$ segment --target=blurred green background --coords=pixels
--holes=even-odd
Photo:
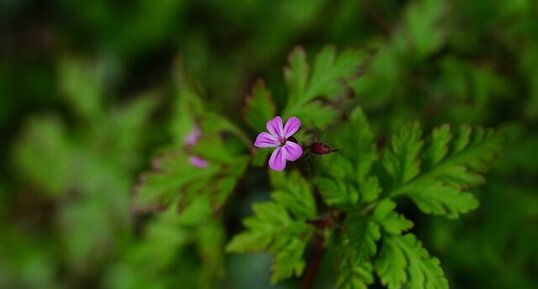
[[[246,129],[238,113],[253,82],[263,77],[281,108],[285,101],[285,88],[281,76],[289,52],[298,44],[312,54],[328,43],[340,48],[359,47],[377,51],[365,73],[354,85],[357,98],[381,139],[409,120],[419,119],[427,129],[442,123],[470,123],[503,129],[510,139],[484,186],[475,192],[481,201],[480,208],[456,221],[421,216],[409,207],[418,234],[432,254],[438,256],[453,288],[538,288],[538,2],[531,0],[376,1],[282,0],[134,0],[130,1],[0,0],[0,202],[0,288],[269,288],[270,256],[233,256],[222,253],[222,244],[237,230],[239,218],[247,213],[252,202],[268,195],[261,171],[246,176],[238,188],[239,196],[224,215],[225,227],[195,227],[197,215],[206,213],[202,207],[196,213],[178,218],[173,211],[154,216],[139,217],[133,214],[129,203],[139,174],[150,166],[150,159],[164,146],[180,141],[169,132],[175,117],[172,109],[182,85],[177,79],[178,71],[187,70],[202,85],[207,106]],[[316,288],[332,288],[332,269],[327,267],[317,280]],[[297,288],[296,279],[280,284],[276,288]]]

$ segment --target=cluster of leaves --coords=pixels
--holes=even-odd
[[[313,208],[308,214],[297,210],[312,207],[312,197],[295,198],[290,196],[283,201],[281,184],[276,185],[272,202],[254,205],[254,216],[244,220],[247,230],[234,238],[228,246],[228,250],[235,252],[267,251],[276,255],[273,265],[273,283],[295,274],[300,275],[305,262],[300,259],[307,239],[312,237],[314,232],[325,235],[328,249],[342,249],[338,288],[365,288],[373,282],[374,270],[388,288],[449,288],[437,258],[430,256],[413,234],[407,232],[414,224],[396,211],[396,197],[405,196],[411,199],[423,213],[455,218],[477,207],[478,202],[468,190],[484,182],[483,174],[487,171],[503,143],[503,137],[498,133],[478,127],[462,126],[453,132],[447,124],[436,129],[425,139],[419,124],[414,121],[392,137],[392,145],[385,147],[379,152],[374,135],[362,110],[356,107],[345,121],[331,128],[326,141],[340,150],[315,162],[315,188],[308,189],[294,172],[288,178],[288,195],[303,195],[307,192],[319,192],[323,200],[323,206],[344,215],[341,226],[330,226],[319,231],[310,223],[323,215],[316,215]],[[335,58],[328,47],[319,54],[313,68],[314,73],[310,75],[300,49],[290,55],[291,64],[285,71],[289,92],[288,103],[283,113],[302,114],[301,108],[311,105],[316,106],[319,99],[329,101],[346,89],[346,79],[353,79],[365,58],[356,54],[354,60],[347,59],[343,68],[338,59],[354,58],[347,53]],[[255,127],[262,126],[256,116],[260,114],[270,115],[275,109],[271,102],[269,93],[257,91],[261,89],[259,84],[247,105],[246,120]],[[321,106],[326,113],[305,113],[317,120],[310,121],[306,115],[305,128],[328,126],[338,118],[334,106]],[[325,71],[319,82],[308,82],[317,77],[316,71]]]
[[[284,70],[285,79],[288,90],[287,102],[282,114],[285,117],[295,116],[301,119],[304,126],[313,129],[323,129],[336,120],[339,113],[347,109],[349,100],[349,82],[358,78],[361,73],[361,69],[370,58],[372,52],[356,49],[350,49],[337,55],[336,50],[333,46],[326,46],[315,58],[312,69],[308,63],[306,53],[302,47],[296,47],[289,55],[289,64]],[[253,128],[257,130],[263,130],[266,121],[274,116],[276,111],[270,92],[265,87],[264,83],[260,81],[254,87],[251,96],[247,101],[245,109],[245,121]]]
[[[286,176],[273,174],[272,183],[275,190],[271,196],[273,200],[263,203],[258,203],[253,206],[254,216],[244,219],[244,225],[248,230],[236,236],[227,246],[227,252],[252,252],[267,251],[274,255],[272,282],[277,282],[293,275],[300,276],[305,268],[305,263],[303,256],[309,240],[314,235],[314,227],[307,223],[318,215],[311,185],[297,172],[292,172]]]
[[[213,212],[210,201],[208,196],[202,196],[196,199],[180,212],[177,211],[177,204],[155,215],[153,219],[145,224],[143,233],[139,240],[130,244],[122,253],[122,257],[108,270],[105,280],[106,288],[130,288],[134,289],[151,288],[170,288],[179,282],[185,286],[196,288],[214,288],[221,279],[224,273],[224,253],[223,249],[225,238],[224,228],[220,221],[212,217]],[[175,278],[167,278],[163,276],[173,267]]]
[[[534,242],[538,237],[534,217],[538,212],[535,177],[538,172],[535,150],[538,137],[525,135],[529,132],[518,123],[502,127],[507,137],[507,144],[496,161],[486,186],[482,189],[476,191],[481,207],[471,218],[467,218],[465,223],[451,222],[441,219],[433,219],[427,228],[427,242],[443,261],[443,265],[451,270],[452,275],[466,275],[466,272],[474,272],[471,279],[473,283],[478,282],[492,288],[536,288],[535,276],[523,274],[527,268],[536,267],[538,252]],[[490,276],[501,276],[492,280]],[[466,281],[458,280],[460,284]]]
[[[470,5],[464,1],[417,1],[409,5],[404,16],[414,9],[421,9],[420,17],[406,17],[398,21],[400,28],[391,32],[387,40],[375,42],[381,48],[363,77],[354,82],[353,90],[361,96],[363,108],[368,112],[374,126],[380,131],[393,131],[404,119],[418,118],[427,129],[442,122],[499,125],[510,135],[506,148],[498,162],[485,189],[473,190],[483,209],[467,217],[465,223],[451,222],[437,218],[430,219],[427,228],[421,227],[420,232],[426,232],[427,243],[443,261],[445,269],[450,271],[453,284],[460,287],[515,288],[536,288],[536,279],[529,273],[535,266],[536,246],[531,245],[536,229],[533,219],[537,211],[536,204],[536,136],[536,76],[528,71],[537,58],[537,38],[525,33],[537,25],[535,4],[531,1],[518,1],[505,6],[498,6],[478,1]],[[423,58],[417,58],[413,46],[424,46],[409,36],[410,21],[418,22],[417,29],[429,30],[418,35],[426,42],[441,35],[437,44],[426,50]],[[484,43],[495,43],[496,48],[484,53]],[[506,52],[515,58],[510,60],[504,57]],[[520,80],[514,75],[525,75]],[[490,276],[503,276],[493,280]],[[434,19],[429,25],[426,19]]]
[[[160,156],[153,160],[153,170],[142,175],[142,180],[137,189],[136,205],[141,207],[152,206],[167,207],[172,203],[178,204],[180,208],[187,207],[196,198],[203,196],[208,196],[214,209],[217,210],[224,204],[240,178],[244,173],[249,159],[248,150],[251,146],[250,141],[243,133],[230,122],[216,114],[210,112],[205,108],[194,83],[190,81],[188,75],[179,67],[177,71],[178,99],[174,113],[177,117],[172,121],[171,132],[175,140],[172,145],[162,151]],[[189,163],[190,156],[199,156],[208,162],[208,166],[204,168],[196,167]],[[196,129],[201,130],[201,135],[195,144],[189,145],[185,143],[185,138]]]
[[[282,115],[300,117],[303,122],[302,141],[311,138],[310,132],[322,129],[328,130],[325,142],[339,149],[337,153],[304,162],[314,164],[301,172],[271,173],[271,200],[253,205],[253,216],[244,219],[245,231],[234,237],[225,248],[229,252],[267,252],[274,255],[271,282],[276,283],[293,276],[302,276],[306,266],[305,253],[313,239],[323,235],[326,250],[339,252],[337,288],[366,288],[375,281],[374,274],[389,288],[449,288],[438,259],[430,255],[410,230],[414,224],[396,210],[398,197],[408,197],[423,213],[455,218],[477,207],[478,202],[469,190],[484,182],[484,176],[504,141],[500,134],[480,127],[461,126],[454,130],[448,125],[440,126],[425,138],[418,122],[408,124],[392,137],[389,146],[379,142],[364,113],[350,93],[351,83],[359,80],[371,54],[361,50],[348,50],[339,54],[329,45],[316,56],[311,70],[302,47],[292,51],[284,74],[289,94]],[[168,268],[185,266],[185,274],[177,277],[195,287],[210,288],[223,277],[226,232],[219,215],[251,161],[262,160],[266,155],[252,152],[250,141],[238,127],[210,110],[201,102],[200,91],[181,69],[177,69],[177,99],[170,131],[174,141],[162,150],[154,161],[152,170],[143,174],[132,203],[135,213],[153,213],[153,218],[145,224],[141,240],[126,246],[106,276],[106,285],[111,288],[166,288],[175,284],[173,280],[159,278]],[[118,208],[110,201],[122,224],[117,228],[99,228],[107,237],[87,230],[95,227],[83,221],[96,221],[93,215],[110,196],[122,197],[118,204],[128,205],[129,179],[127,175],[108,179],[119,174],[115,167],[132,165],[138,142],[145,119],[132,116],[149,115],[154,104],[146,97],[124,110],[108,115],[99,102],[103,94],[98,84],[85,82],[87,70],[74,62],[67,62],[60,69],[68,102],[72,105],[92,142],[69,135],[59,122],[41,120],[22,138],[17,162],[27,178],[56,198],[68,197],[73,189],[78,197],[86,200],[61,209],[61,222],[65,227],[79,230],[66,233],[75,268],[93,255],[93,248],[107,242],[129,223],[129,207]],[[266,121],[276,114],[277,108],[269,91],[262,82],[258,82],[247,100],[244,115],[246,123],[256,130],[262,130]],[[184,140],[198,126],[202,135],[195,145],[186,145]],[[114,225],[118,217],[107,210],[99,214],[104,224]],[[191,156],[198,156],[208,161],[208,167],[200,168],[188,163]],[[118,144],[110,145],[111,135],[128,133]],[[108,146],[107,156],[95,155],[94,147]],[[50,151],[60,151],[61,163],[50,160]],[[50,176],[43,173],[50,164],[58,166]],[[89,86],[80,97],[76,94],[81,83]],[[92,183],[80,180],[80,176],[91,176]],[[316,226],[320,219],[326,225]],[[81,209],[78,204],[91,207]]]
[[[129,197],[133,174],[140,165],[142,151],[145,144],[144,131],[148,130],[148,121],[157,104],[154,93],[146,93],[124,104],[121,108],[107,106],[103,75],[98,65],[92,65],[79,59],[64,58],[57,69],[58,78],[62,80],[61,95],[64,102],[71,110],[70,121],[52,113],[36,116],[28,121],[23,128],[12,155],[19,177],[25,181],[25,188],[28,192],[10,200],[14,206],[3,211],[34,212],[27,217],[27,225],[21,227],[12,222],[0,224],[0,229],[7,237],[0,247],[2,263],[0,270],[18,272],[10,277],[0,279],[0,287],[18,288],[59,288],[55,278],[56,266],[62,266],[73,276],[87,274],[109,263],[115,251],[121,249],[129,233],[130,219]],[[57,235],[50,234],[28,235],[27,230],[34,232],[53,230]],[[44,204],[50,204],[38,210],[34,209]],[[65,282],[76,282],[67,278]]]
[[[172,143],[160,150],[152,162],[151,170],[143,173],[137,186],[131,205],[137,216],[151,215],[152,219],[145,224],[141,240],[129,246],[107,276],[107,285],[111,288],[171,288],[180,281],[183,286],[199,288],[213,288],[221,281],[224,274],[224,255],[225,229],[219,216],[226,202],[246,170],[249,159],[250,142],[237,127],[225,119],[205,108],[200,97],[201,92],[178,63],[175,70],[175,83],[177,92],[170,129]],[[196,167],[189,161],[193,155],[207,160],[207,167]],[[186,137],[196,129],[200,129],[200,135],[195,144],[186,143]],[[182,272],[174,278],[163,278],[173,268]]]

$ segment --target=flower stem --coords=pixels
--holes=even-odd
[[[325,253],[325,249],[323,245],[323,238],[320,234],[316,234],[313,239],[314,245],[314,250],[313,254],[308,263],[306,271],[304,275],[302,283],[300,289],[311,289],[312,285],[317,274],[317,272],[321,264],[323,257]]]

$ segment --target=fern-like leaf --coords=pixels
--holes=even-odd
[[[244,224],[246,230],[233,238],[226,248],[228,252],[268,252],[274,255],[274,260],[272,268],[272,283],[276,283],[293,275],[299,276],[303,272],[305,265],[303,256],[307,243],[314,232],[314,227],[306,222],[316,216],[315,202],[309,184],[296,172],[287,177],[276,177],[275,184],[277,191],[272,194],[272,201],[252,205],[254,215],[245,219]]]
[[[413,223],[405,218],[404,216],[394,211],[396,205],[393,201],[389,200],[382,200],[376,207],[372,215],[372,219],[382,227],[387,233],[394,234],[400,234],[405,231],[409,230],[413,225]]]
[[[356,108],[350,115],[349,119],[344,125],[334,128],[326,141],[339,150],[338,152],[331,156],[331,161],[320,160],[319,163],[322,177],[317,178],[317,183],[324,198],[327,204],[340,208],[348,208],[352,207],[359,202],[360,197],[365,202],[370,202],[376,199],[379,195],[381,191],[377,178],[369,175],[372,166],[378,157],[373,135],[364,112],[360,108]]]
[[[345,229],[342,244],[342,246],[345,251],[340,264],[340,272],[337,284],[337,288],[365,288],[373,282],[373,267],[371,264],[371,259],[377,251],[377,246],[376,242],[381,238],[380,226],[370,218],[361,214],[359,211],[353,211],[348,215],[344,224]]]
[[[483,174],[488,170],[492,161],[502,146],[504,138],[496,132],[478,127],[474,129],[468,126],[462,126],[453,138],[448,124],[434,130],[431,137],[427,139],[424,150],[422,150],[424,142],[421,137],[421,130],[417,122],[407,126],[394,138],[392,150],[385,153],[384,166],[392,180],[392,186],[388,196],[406,195],[412,199],[423,212],[454,218],[477,207],[479,202],[466,189],[484,183]]]
[[[373,272],[373,268],[372,264],[368,262],[364,262],[361,264],[356,263],[353,258],[345,257],[342,261],[339,267],[340,276],[338,277],[337,286],[338,289],[367,289],[369,285],[373,283],[374,279]]]
[[[312,126],[320,128],[324,127],[334,120],[338,114],[335,109],[327,105],[323,105],[316,99],[320,98],[326,101],[333,101],[337,98],[345,95],[348,81],[357,77],[360,68],[367,58],[367,54],[363,51],[357,50],[348,50],[337,55],[336,50],[333,46],[326,46],[316,57],[312,69],[308,63],[305,51],[300,47],[294,49],[289,57],[289,65],[285,68],[284,73],[288,89],[289,95],[287,104],[283,114],[285,117],[296,116],[300,118],[304,125]]]
[[[448,282],[442,270],[438,259],[430,256],[428,252],[423,248],[421,243],[411,233],[403,236],[398,235],[385,237],[383,241],[383,246],[375,264],[377,274],[379,275],[382,284],[386,285],[390,289],[408,288],[411,289],[448,289]]]
[[[252,89],[251,95],[247,97],[246,104],[244,111],[244,118],[247,124],[254,129],[258,131],[264,130],[266,122],[270,119],[274,117],[276,113],[276,108],[269,91],[265,86],[264,81],[258,80]]]
[[[384,166],[389,175],[392,177],[393,187],[396,187],[407,182],[417,176],[420,171],[420,161],[418,157],[423,144],[422,138],[422,131],[418,122],[413,122],[413,123],[404,127],[392,140],[392,151],[387,151],[384,156]]]

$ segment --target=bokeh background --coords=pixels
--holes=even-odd
[[[215,242],[224,243],[237,229],[240,212],[247,212],[252,202],[268,194],[259,173],[245,176],[230,212],[223,215],[230,228],[222,235],[209,228],[189,228],[189,220],[177,220],[167,215],[136,217],[129,203],[140,173],[150,166],[150,160],[162,147],[178,141],[169,130],[175,116],[171,108],[181,88],[178,71],[189,71],[203,88],[206,105],[246,129],[239,112],[252,83],[263,77],[281,107],[286,102],[282,73],[289,51],[300,44],[312,55],[329,43],[340,49],[356,47],[378,51],[355,88],[357,99],[371,120],[378,136],[382,139],[407,121],[419,119],[427,130],[440,123],[472,123],[505,130],[509,140],[488,178],[488,183],[476,191],[482,205],[459,220],[420,216],[410,205],[406,212],[416,224],[415,232],[432,254],[440,258],[452,288],[538,288],[538,2],[531,0],[490,1],[484,0],[357,1],[303,0],[134,0],[130,1],[0,0],[0,255],[0,288],[269,288],[270,256],[226,255]],[[331,288],[334,271],[325,262],[315,288]],[[201,254],[193,254],[192,237],[208,243]],[[289,280],[275,288],[296,288],[298,280]]]

